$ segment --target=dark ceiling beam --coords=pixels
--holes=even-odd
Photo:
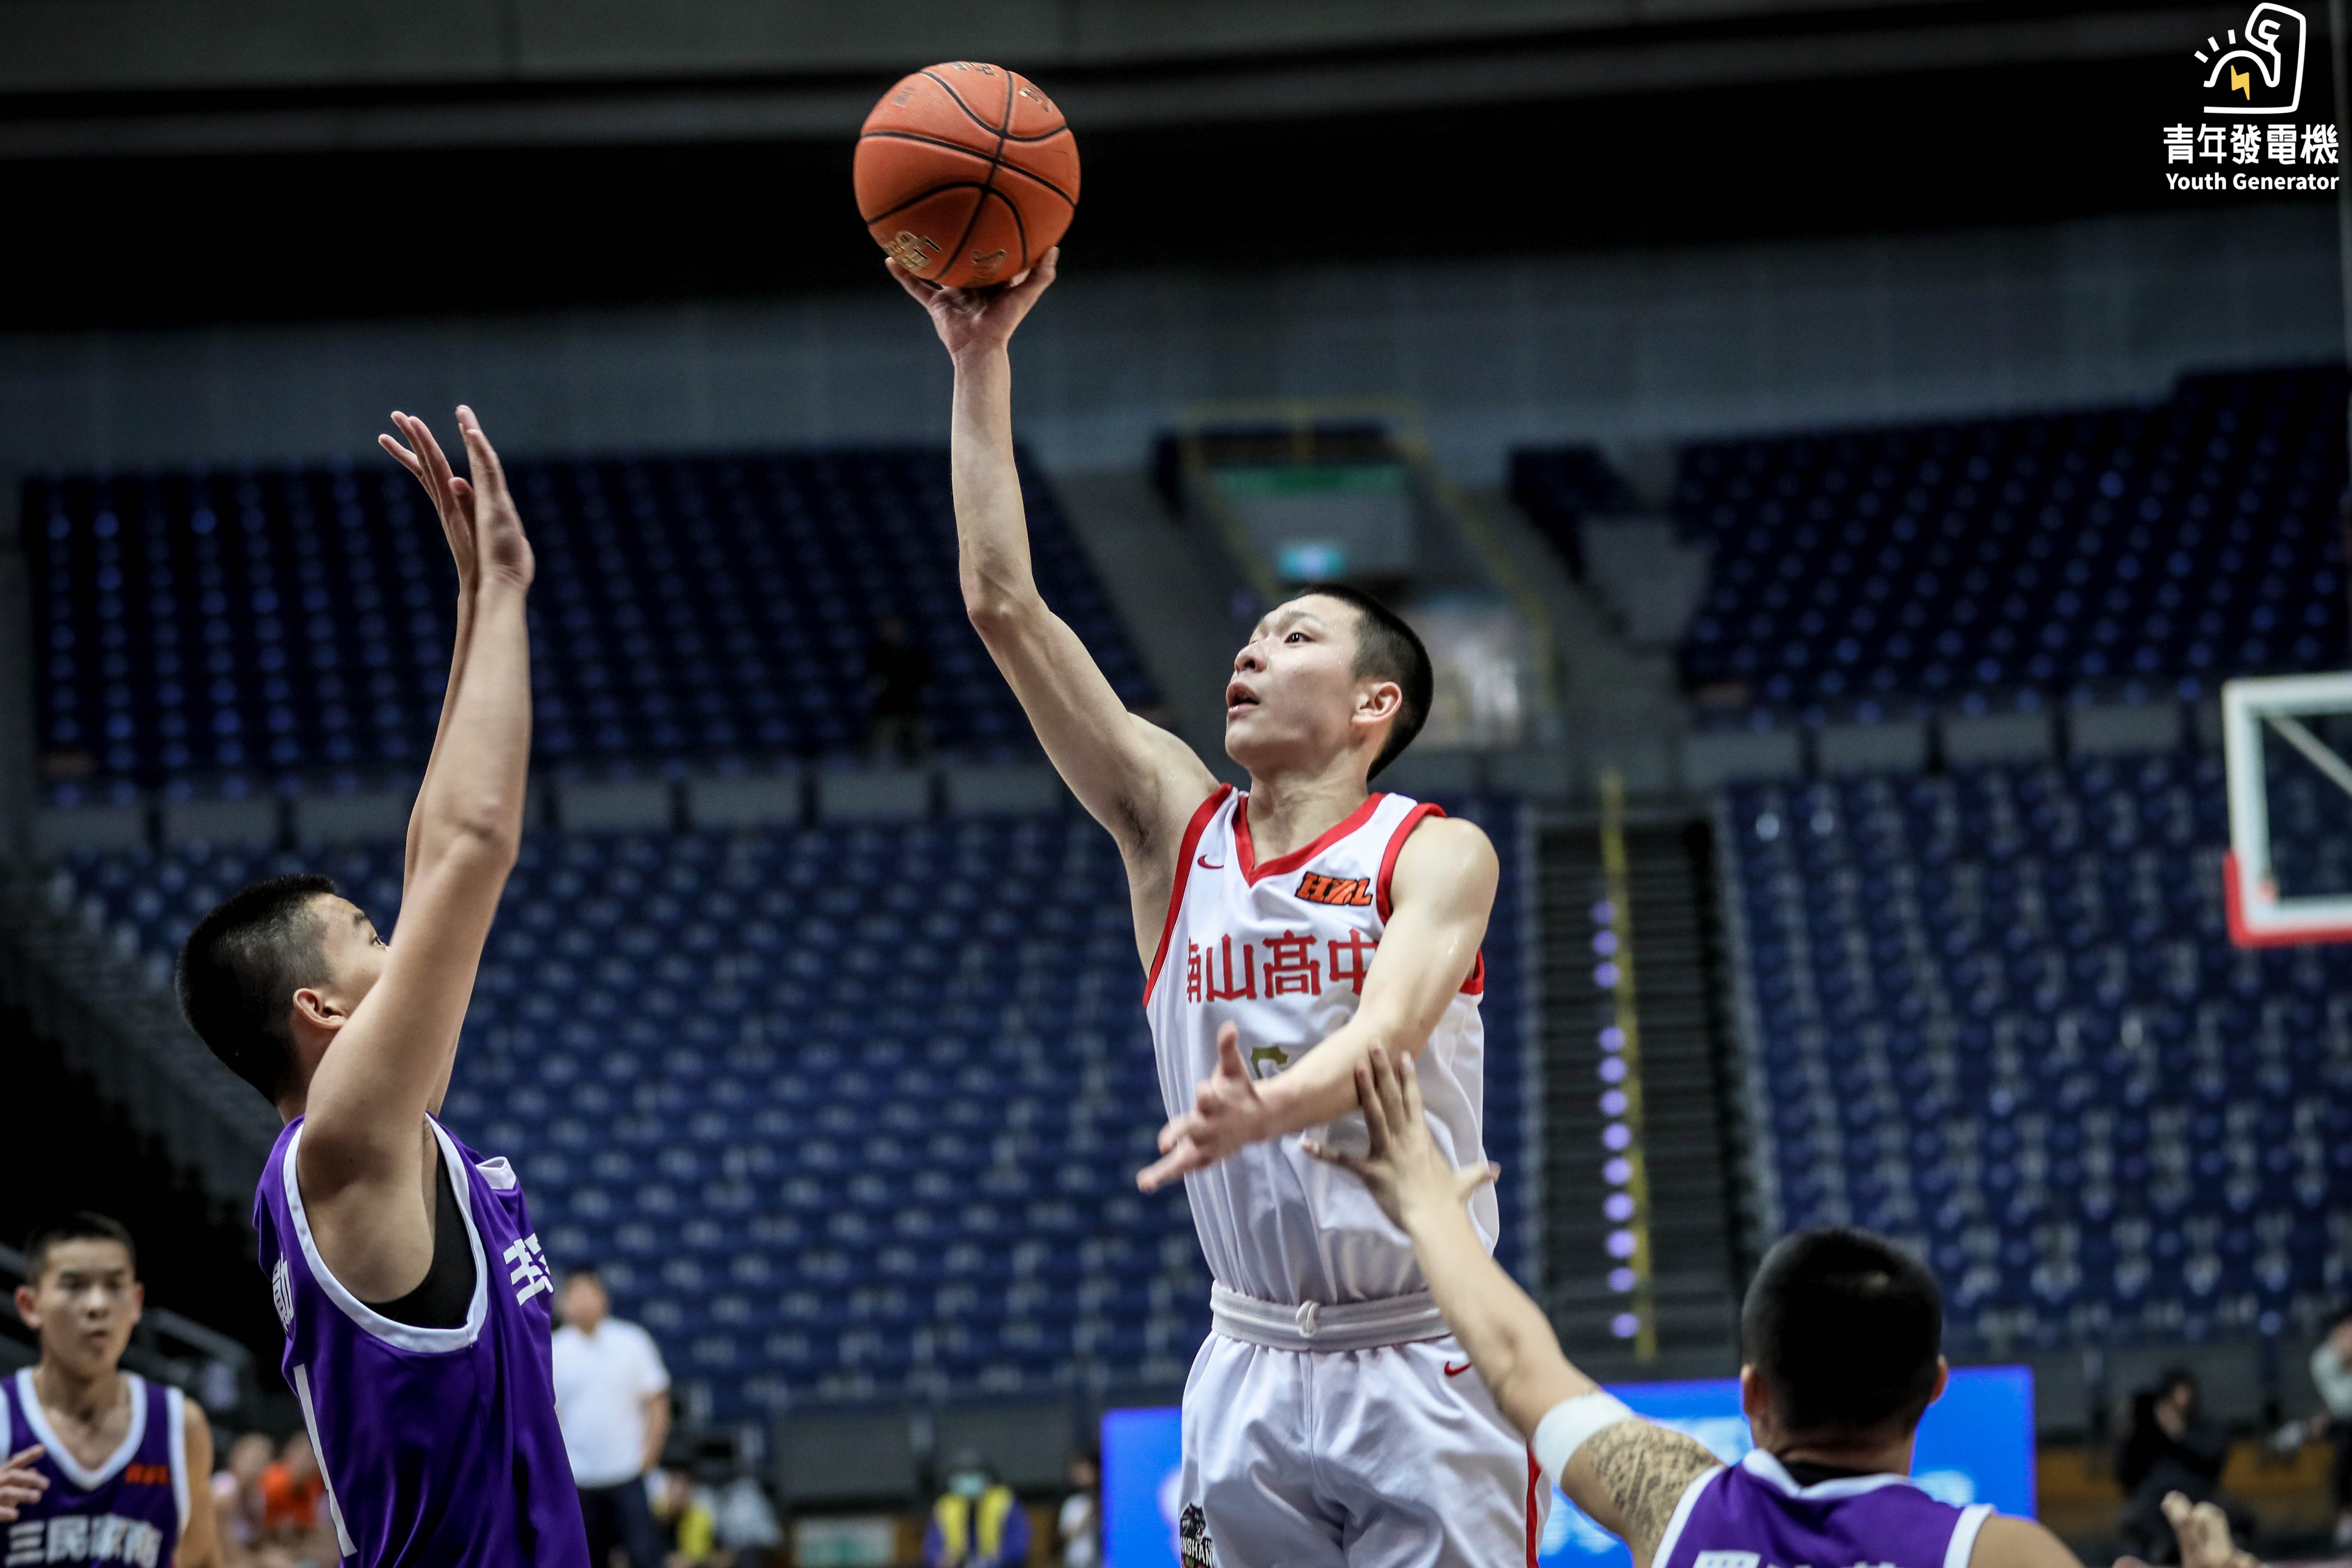
[[[2151,58],[2179,52],[2237,10],[2202,5],[1972,16],[1942,10],[1808,18],[1765,27],[1645,29],[1396,53],[1182,65],[1150,70],[1073,68],[1045,84],[1083,132],[1600,99],[1778,83],[1819,82],[1930,71],[1978,71]],[[876,79],[833,77],[761,82],[544,84],[437,90],[151,96],[0,100],[0,160],[70,160],[481,148],[510,149],[845,140],[853,135],[878,89]]]

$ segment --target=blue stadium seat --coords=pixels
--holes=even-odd
[[[962,615],[944,450],[908,447],[515,463],[509,468],[540,560],[532,617],[537,746],[541,761],[584,766],[661,767],[689,758],[820,754],[858,746],[865,732],[864,656],[881,616],[905,617],[933,667],[925,715],[943,749],[980,759],[1028,755],[1027,729]],[[422,763],[436,721],[453,632],[454,577],[433,518],[406,474],[375,461],[310,468],[34,478],[26,489],[36,615],[44,630],[37,683],[40,741],[55,769],[79,775],[56,788],[64,801],[194,777],[307,777],[412,769]],[[1155,700],[1140,662],[1043,481],[1024,471],[1039,584],[1131,706]]]
[[[2217,914],[2224,787],[2215,758],[2174,752],[2068,763],[1963,766],[1943,775],[1844,778],[1831,785],[1736,785],[1724,795],[1727,883],[1739,909],[1774,1181],[1783,1224],[1793,1227],[1845,1215],[1912,1241],[1951,1292],[1951,1342],[1969,1352],[2107,1339],[2176,1339],[2284,1321],[2323,1322],[2345,1282],[2327,1275],[2331,1237],[2352,1211],[2352,1166],[2331,1134],[2352,1082],[2352,950],[2341,946],[2248,954],[2230,948]],[[2352,845],[2352,833],[2314,817],[2315,828]]]

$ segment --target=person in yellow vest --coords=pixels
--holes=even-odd
[[[928,1568],[1011,1568],[1027,1563],[1032,1543],[1028,1517],[1011,1489],[997,1479],[985,1458],[974,1450],[963,1450],[955,1456],[947,1468],[946,1489],[933,1507],[925,1542],[924,1561]]]

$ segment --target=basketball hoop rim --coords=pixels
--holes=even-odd
[[[2280,907],[2275,884],[2256,885],[2256,868],[2268,864],[2270,837],[2260,729],[2267,716],[2352,710],[2352,671],[2242,679],[2226,681],[2221,689],[2222,746],[2229,798],[2229,844],[2221,866],[2228,936],[2234,947],[2249,950],[2352,942],[2352,898],[2293,900],[2303,907]]]
[[[2222,876],[2228,933],[2232,945],[2245,950],[2352,942],[2352,921],[2336,918],[2301,923],[2255,925],[2248,918],[2243,894],[2240,862],[2235,849],[2223,851]]]

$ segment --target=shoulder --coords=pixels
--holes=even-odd
[[[2075,1554],[2045,1526],[2035,1521],[1995,1513],[1986,1516],[1978,1533],[1969,1560],[1969,1568],[2081,1568]]]
[[[1489,896],[1499,873],[1499,859],[1488,835],[1474,822],[1431,814],[1408,822],[1396,849],[1392,884],[1397,893],[1406,900],[1433,895],[1443,897],[1456,891],[1479,890]]]
[[[635,1349],[656,1370],[663,1365],[658,1343],[647,1330],[635,1323],[631,1322],[621,1325],[627,1330],[630,1342]]]

